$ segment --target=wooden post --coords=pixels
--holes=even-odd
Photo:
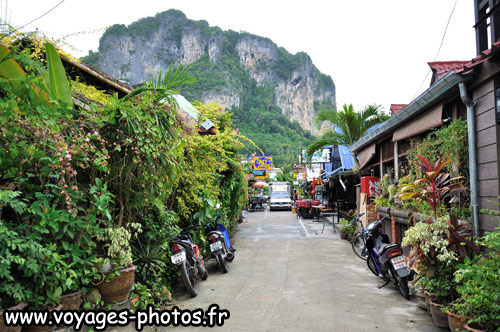
[[[398,143],[396,140],[394,143],[394,174],[395,180],[398,180],[399,178],[399,167],[398,150]]]
[[[384,174],[383,171],[383,148],[381,143],[379,146],[380,147],[379,160],[379,168],[380,174],[380,178],[381,180]]]

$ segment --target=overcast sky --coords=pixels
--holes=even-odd
[[[189,19],[206,20],[210,26],[218,26],[225,30],[243,31],[269,38],[292,53],[303,51],[310,55],[313,62],[320,71],[331,76],[336,86],[338,108],[344,103],[351,103],[358,109],[370,103],[380,104],[388,111],[391,103],[408,103],[429,86],[430,74],[420,88],[429,68],[427,61],[469,60],[475,56],[473,0],[458,0],[439,54],[435,59],[447,24],[456,0],[356,0],[311,0],[307,1],[285,0],[254,0],[250,1],[230,0],[133,0],[65,0],[59,6],[42,18],[26,26],[23,31],[39,29],[54,39],[76,33],[65,40],[75,48],[67,51],[78,57],[98,48],[98,41],[105,27],[118,23],[129,24],[141,18],[174,8],[183,11]],[[15,26],[19,27],[42,15],[62,0],[0,0],[2,4],[2,17]]]

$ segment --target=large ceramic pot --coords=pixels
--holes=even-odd
[[[340,231],[339,234],[340,232],[340,238],[343,239],[347,239],[348,234],[344,232]]]
[[[22,327],[22,332],[52,332],[57,327],[55,326],[26,326]],[[57,306],[49,309],[49,311],[57,311],[62,310],[63,307],[64,306],[60,304]]]
[[[104,275],[104,281],[96,286],[101,295],[101,299],[102,299],[105,305],[112,304],[119,304],[123,303],[127,301],[132,287],[134,283],[136,266],[132,265],[131,267],[125,268],[118,271],[119,275],[115,275],[111,278],[108,273]]]
[[[417,298],[417,303],[419,307],[423,309],[428,310],[428,302],[426,302],[426,298],[425,294],[423,290],[419,288],[417,288],[415,294]]]
[[[82,293],[80,289],[78,291],[71,293],[62,295],[60,299],[60,304],[64,305],[63,306],[63,310],[78,310],[80,306],[81,302]]]
[[[430,314],[430,304],[432,296],[432,294],[427,291],[424,291],[425,298],[425,302],[427,306],[427,310],[429,311]]]
[[[447,316],[448,314],[448,321],[449,327],[451,331],[456,331],[456,329],[459,329],[459,331],[464,331],[465,329],[465,325],[469,319],[473,318],[472,317],[460,315],[448,311]]]
[[[467,322],[464,327],[466,331],[475,332],[484,332],[486,331],[478,328],[474,325],[474,327],[471,327]]]
[[[0,312],[0,332],[17,332],[21,331],[21,326],[17,326],[7,327],[4,322],[3,317],[3,312]],[[17,305],[7,309],[10,310],[22,310],[26,307],[26,303],[22,302]]]
[[[448,316],[447,313],[442,312],[441,309],[445,306],[430,301],[430,311],[435,325],[441,328],[449,328],[448,320]]]

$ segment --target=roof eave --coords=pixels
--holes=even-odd
[[[398,113],[387,120],[379,127],[361,137],[358,141],[353,144],[350,148],[352,152],[356,152],[380,138],[407,121],[435,104],[443,97],[449,93],[452,89],[462,82],[468,81],[472,79],[472,75],[460,75],[451,71],[451,72],[438,81],[414,100]]]

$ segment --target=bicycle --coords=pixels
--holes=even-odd
[[[366,261],[367,257],[362,255],[366,250],[366,230],[361,222],[360,218],[366,213],[361,213],[354,219],[350,222],[350,225],[353,225],[359,222],[361,227],[361,231],[357,231],[355,235],[352,236],[351,241],[351,245],[354,252],[358,257]]]

